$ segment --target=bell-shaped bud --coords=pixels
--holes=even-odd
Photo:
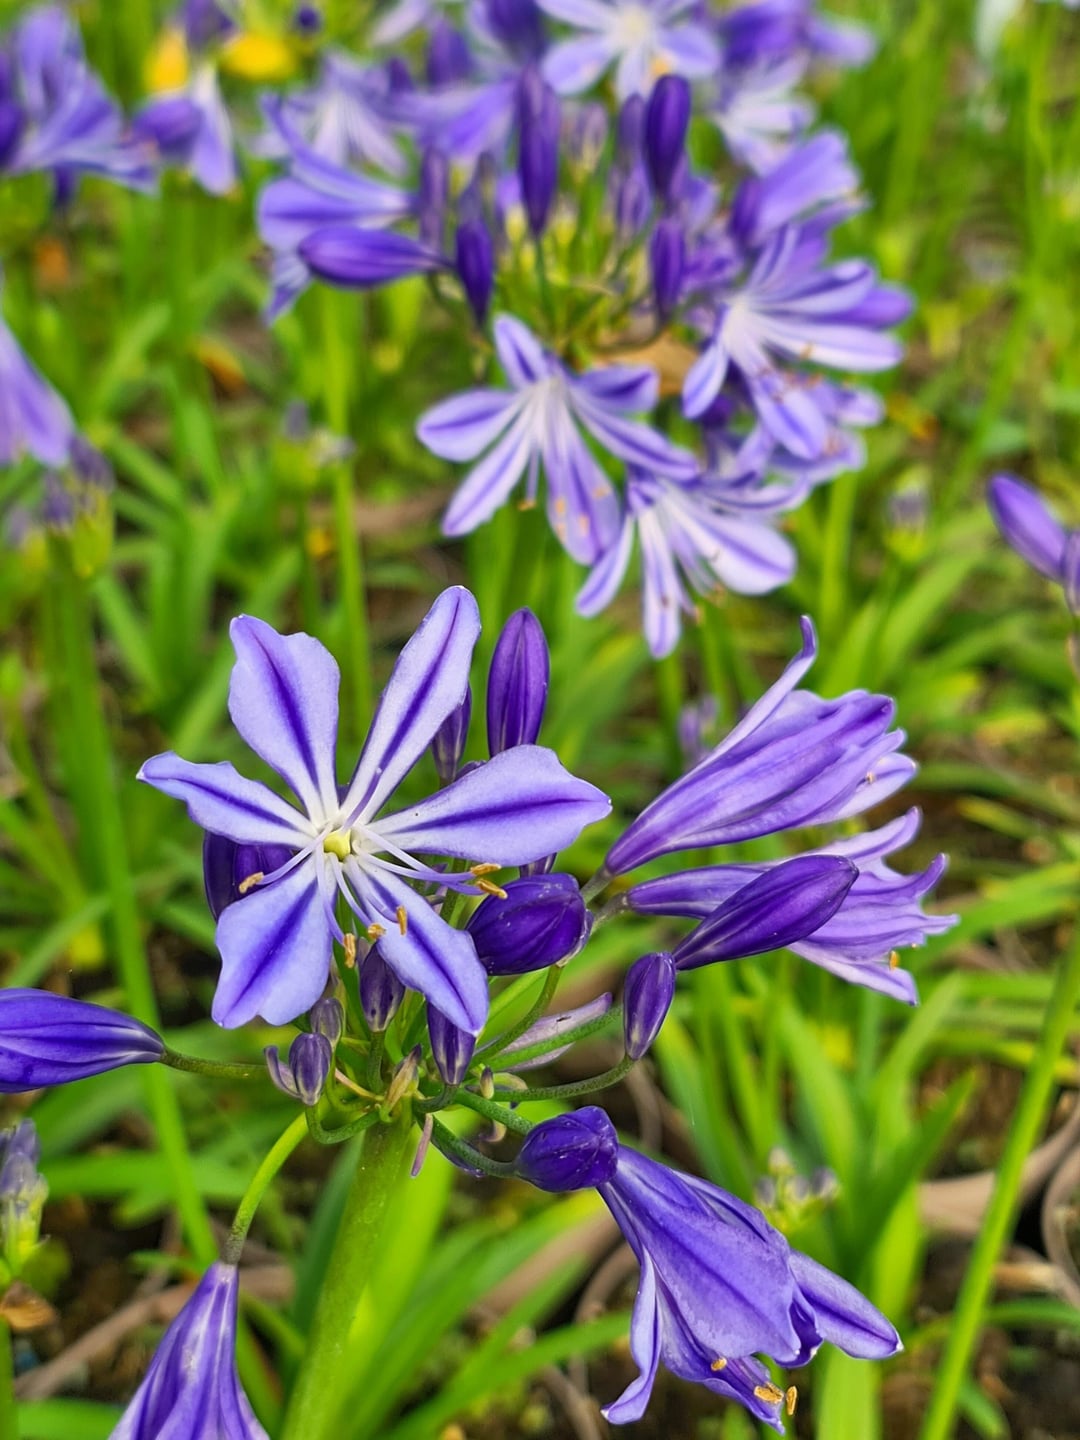
[[[657,81],[647,103],[644,125],[644,155],[654,192],[665,201],[669,198],[673,179],[683,156],[691,109],[691,93],[689,83],[681,76],[666,74]]]
[[[522,608],[509,617],[496,643],[488,676],[487,723],[489,753],[493,756],[516,745],[535,743],[543,720],[550,677],[550,661],[546,639],[540,622],[528,608]]]
[[[544,49],[545,41],[543,18],[535,0],[484,0],[484,14],[489,28],[505,49],[521,59],[537,58]]]
[[[240,844],[226,837],[206,831],[203,844],[204,887],[208,905],[215,921],[227,906],[242,898],[264,876],[279,868],[289,860],[293,852],[287,846],[276,844]]]
[[[332,1049],[336,1048],[344,1029],[344,1009],[337,997],[329,996],[318,1001],[309,1012],[309,1021],[313,1032],[324,1036],[329,1042]]]
[[[0,991],[0,1093],[15,1093],[70,1082],[130,1064],[152,1063],[161,1059],[165,1048],[162,1037],[127,1014],[94,1004],[33,989],[14,988]]]
[[[626,1056],[635,1061],[641,1059],[652,1046],[666,1018],[675,993],[676,969],[673,956],[667,952],[656,952],[644,956],[635,962],[627,974],[624,991],[624,1039]]]
[[[574,877],[557,873],[508,881],[504,887],[506,899],[492,894],[479,905],[465,925],[474,942],[479,957],[489,975],[516,975],[543,969],[571,958],[583,946],[591,927],[591,917]]]
[[[658,222],[651,237],[649,253],[654,296],[658,313],[662,321],[666,321],[678,302],[681,290],[685,260],[685,240],[681,224],[673,218],[667,218]]]
[[[467,687],[463,701],[450,713],[436,732],[430,744],[438,778],[443,785],[448,785],[456,778],[467,741],[472,707],[471,689]]]
[[[440,1075],[447,1085],[456,1086],[462,1083],[467,1073],[476,1044],[476,1037],[453,1024],[439,1011],[429,1003],[427,1017],[433,1057]]]
[[[557,188],[561,113],[558,99],[553,90],[545,83],[536,69],[530,66],[523,73],[519,88],[518,121],[519,138],[518,173],[523,203],[532,233],[538,237],[545,229]]]
[[[519,1175],[538,1188],[554,1193],[604,1185],[614,1177],[618,1159],[618,1140],[614,1126],[605,1112],[598,1107],[590,1106],[539,1124],[527,1136],[517,1157],[516,1168]]]
[[[276,1087],[309,1108],[317,1104],[321,1096],[333,1062],[333,1046],[325,1034],[303,1033],[296,1036],[290,1047],[287,1061],[281,1060],[277,1046],[268,1046],[264,1053],[271,1078]]]
[[[457,229],[455,243],[455,267],[470,306],[478,322],[482,324],[486,316],[494,285],[494,251],[490,233],[481,217],[463,220]]]
[[[404,997],[405,988],[401,982],[382,957],[379,946],[374,945],[360,963],[358,984],[360,1003],[366,1022],[374,1034],[387,1030]]]
[[[437,18],[431,28],[426,61],[426,71],[428,83],[436,87],[451,85],[466,79],[470,72],[471,64],[468,47],[463,35],[443,18]]]

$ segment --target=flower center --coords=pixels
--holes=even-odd
[[[323,848],[325,852],[334,855],[340,860],[344,861],[350,856],[352,847],[351,832],[339,830],[328,833],[323,840]]]
[[[615,34],[624,47],[628,49],[642,45],[652,37],[654,30],[653,16],[644,5],[632,4],[620,9],[615,27]]]

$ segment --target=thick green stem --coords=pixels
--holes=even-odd
[[[1027,1075],[998,1169],[994,1191],[973,1249],[937,1372],[936,1382],[919,1440],[948,1440],[955,1432],[960,1391],[972,1359],[1001,1250],[1015,1222],[1024,1163],[1044,1126],[1055,1084],[1055,1072],[1080,996],[1080,937],[1079,933],[1055,981],[1036,1055]]]
[[[18,1440],[19,1434],[18,1415],[14,1397],[12,1339],[9,1327],[5,1321],[0,1320],[0,1440]]]
[[[326,1270],[307,1342],[305,1360],[290,1397],[280,1440],[335,1440],[344,1434],[341,1411],[352,1382],[350,1330],[378,1252],[384,1228],[400,1183],[413,1139],[412,1125],[406,1117],[388,1126],[379,1126],[367,1131]]]

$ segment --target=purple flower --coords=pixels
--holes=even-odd
[[[447,874],[415,858],[422,853],[515,867],[561,849],[610,808],[596,788],[567,774],[552,752],[532,745],[517,747],[468,772],[437,794],[386,816],[382,809],[465,694],[469,662],[479,631],[477,604],[469,592],[455,587],[443,592],[397,661],[347,789],[339,792],[335,772],[339,672],[322,644],[306,635],[281,636],[262,621],[242,616],[230,627],[237,656],[230,688],[230,714],[243,739],[290,785],[302,808],[296,809],[262,784],[244,779],[228,764],[193,764],[167,752],[144,764],[139,778],[184,802],[196,823],[239,844],[287,846],[293,857],[221,913],[216,930],[223,970],[212,1010],[215,1020],[231,1029],[259,1014],[272,1023],[286,1023],[315,1003],[327,981],[333,942],[345,938],[333,911],[338,896],[343,898],[402,983],[418,990],[451,1021],[474,1035],[484,1026],[488,1003],[486,977],[470,935],[446,925],[413,883],[476,890],[472,873]]]
[[[182,1435],[185,1440],[269,1440],[264,1429],[257,1421],[239,1383],[235,1365],[238,1283],[237,1267],[219,1261],[211,1266],[162,1340],[143,1381],[112,1434],[112,1440],[158,1440],[167,1435]]]
[[[810,620],[802,619],[803,648],[780,677],[717,747],[647,807],[609,851],[604,868],[608,875],[623,874],[663,854],[738,841],[858,815],[903,786],[915,771],[914,762],[897,752],[905,737],[903,731],[890,729],[896,708],[890,698],[856,690],[829,701],[795,688],[816,657],[816,640]]]
[[[211,914],[216,921],[226,906],[239,900],[264,876],[276,870],[291,858],[291,850],[285,845],[259,845],[239,844],[226,837],[208,832],[204,835],[203,850],[204,889]]]
[[[566,961],[578,952],[587,939],[592,921],[575,878],[566,874],[554,873],[521,878],[504,884],[504,896],[488,896],[473,913],[465,926],[474,943],[481,962],[489,975],[513,975],[527,973]]]
[[[5,168],[15,174],[47,170],[54,173],[59,194],[67,192],[77,174],[97,174],[134,189],[152,191],[156,178],[145,149],[127,133],[119,106],[111,99],[85,59],[79,30],[60,6],[46,5],[30,11],[15,30],[11,42],[14,77],[14,96],[22,112],[18,140],[13,145],[9,136]]]
[[[74,423],[66,403],[48,383],[27,357],[6,325],[0,317],[0,465],[10,465],[26,451],[45,465],[60,466],[65,464],[76,435]]]
[[[266,97],[262,106],[269,128],[256,147],[262,154],[280,158],[306,150],[340,168],[355,163],[375,166],[389,174],[400,177],[407,167],[396,134],[400,124],[390,76],[384,67],[362,65],[343,51],[331,49],[323,53],[319,78],[314,87],[282,97]]]
[[[672,652],[679,639],[682,615],[697,616],[693,592],[707,594],[722,585],[743,594],[761,594],[788,582],[795,571],[795,557],[790,543],[769,524],[771,490],[778,491],[776,508],[789,508],[792,493],[772,486],[748,495],[733,487],[714,484],[703,478],[687,485],[634,467],[628,471],[625,516],[620,537],[599,558],[576,600],[579,614],[596,615],[612,601],[626,573],[636,534],[642,550],[643,624],[650,651],[658,659]]]
[[[576,374],[565,367],[520,321],[504,314],[495,321],[495,348],[513,390],[481,389],[465,392],[434,407],[421,418],[416,431],[422,443],[442,458],[464,462],[488,452],[464,479],[443,518],[444,534],[457,535],[469,532],[492,515],[528,471],[527,503],[535,502],[541,462],[548,480],[548,518],[562,544],[574,558],[592,565],[619,534],[619,506],[616,492],[584,442],[582,427],[608,454],[676,478],[691,478],[697,469],[693,457],[647,426],[626,416],[653,408],[658,393],[658,377],[649,367],[616,365]]]
[[[405,988],[383,958],[380,945],[375,944],[360,963],[359,978],[359,998],[366,1022],[373,1033],[380,1033],[387,1029],[404,998]]]
[[[615,1177],[619,1148],[615,1129],[604,1111],[593,1105],[541,1123],[525,1138],[516,1160],[516,1169],[523,1179],[543,1190],[558,1193],[603,1185]]]
[[[839,856],[856,866],[859,873],[830,918],[786,944],[797,954],[845,980],[881,992],[912,1005],[918,1000],[912,975],[897,966],[897,950],[922,943],[928,936],[944,933],[956,923],[955,915],[925,915],[921,902],[939,880],[945,868],[945,856],[937,856],[925,870],[910,876],[897,873],[884,862],[887,856],[910,843],[918,832],[921,817],[916,809],[876,830],[837,841],[809,852],[802,858]],[[637,912],[708,920],[719,908],[749,889],[750,883],[781,867],[782,861],[757,864],[727,864],[687,870],[634,885],[626,894],[626,903]]]
[[[198,65],[186,86],[178,90],[164,92],[147,102],[137,113],[133,121],[135,133],[156,149],[162,161],[175,166],[191,175],[208,194],[225,195],[236,186],[238,179],[232,123],[220,89],[215,66],[206,61]]]
[[[433,1057],[440,1076],[447,1085],[454,1086],[460,1085],[466,1077],[476,1044],[475,1036],[453,1024],[435,1007],[429,1006],[427,1014],[428,1027]]]
[[[725,67],[721,73],[717,103],[708,113],[720,131],[734,159],[762,175],[776,167],[813,120],[814,108],[810,102],[791,93],[805,73],[805,65],[801,58],[749,67]]]
[[[533,236],[538,238],[545,229],[558,186],[560,107],[558,99],[536,70],[530,68],[523,74],[519,90],[518,113],[518,173],[523,203]]]
[[[1075,615],[1080,614],[1080,530],[1066,530],[1036,491],[1015,477],[1002,473],[992,479],[988,488],[988,500],[992,516],[1003,538],[1024,560],[1041,574],[1063,586],[1070,611]]]
[[[267,1046],[264,1052],[271,1079],[277,1088],[309,1109],[317,1104],[321,1096],[333,1062],[333,1046],[328,1037],[320,1033],[303,1033],[296,1036],[291,1044],[287,1061],[281,1060],[277,1046]]]
[[[660,1366],[743,1405],[758,1419],[782,1431],[779,1415],[785,1397],[755,1354],[764,1353],[788,1368],[805,1364],[826,1339],[856,1358],[884,1359],[903,1348],[894,1327],[851,1285],[798,1251],[753,1208],[708,1182],[678,1172],[620,1145],[616,1173],[598,1188],[642,1267],[631,1326],[630,1348],[642,1374],[602,1413],[615,1425],[642,1418]],[[567,1154],[562,1165],[569,1170],[573,1158]]]
[[[641,1059],[651,1047],[660,1032],[674,998],[677,972],[675,958],[669,952],[657,952],[640,957],[627,972],[623,996],[624,1018],[624,1047],[627,1056],[635,1061]]]
[[[15,1093],[73,1081],[130,1064],[144,1064],[161,1060],[165,1047],[162,1038],[142,1023],[122,1013],[101,1006],[32,989],[15,988],[0,991],[0,1093]]]
[[[680,295],[685,265],[685,239],[682,224],[677,220],[666,216],[655,225],[649,247],[650,270],[656,307],[661,322],[665,322],[677,304]]]
[[[467,688],[462,702],[450,714],[440,726],[432,740],[431,751],[440,782],[445,785],[452,783],[457,777],[467,743],[472,707],[471,689]]]
[[[478,323],[484,323],[494,286],[494,249],[490,233],[483,218],[465,219],[457,228],[455,240],[455,267],[467,299]]]
[[[499,635],[489,668],[486,712],[489,754],[493,755],[519,744],[533,744],[538,738],[545,710],[550,677],[550,657],[543,628],[531,610],[523,608],[511,615]]]
[[[719,64],[720,50],[714,35],[704,26],[682,17],[695,8],[694,0],[538,0],[544,12],[585,34],[555,44],[544,58],[544,73],[550,84],[561,94],[576,94],[592,86],[612,65],[616,65],[615,88],[620,101],[634,94],[648,95],[658,74],[674,74],[693,79],[709,77]]]
[[[673,181],[683,157],[692,104],[691,90],[686,80],[676,75],[663,75],[656,83],[648,100],[644,126],[644,156],[654,191],[667,202]]]

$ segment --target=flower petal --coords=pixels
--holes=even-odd
[[[506,391],[491,389],[478,389],[456,395],[432,408],[422,416],[416,427],[417,436],[426,447],[441,458],[457,461],[473,460],[496,440],[509,423],[519,402]]]
[[[813,1309],[815,1321],[823,1337],[853,1357],[868,1359],[885,1359],[903,1349],[899,1335],[889,1321],[849,1283],[801,1252],[791,1250],[790,1266],[799,1287]]]
[[[262,784],[239,775],[231,763],[197,764],[183,760],[172,752],[165,752],[148,760],[140,769],[137,778],[186,804],[189,816],[203,828],[241,843],[281,844],[297,850],[311,843],[316,831],[307,818]]]
[[[630,1342],[631,1352],[640,1372],[618,1399],[602,1409],[603,1416],[610,1424],[625,1424],[641,1419],[647,1407],[659,1367],[661,1351],[661,1324],[657,1293],[655,1267],[646,1252],[641,1258],[641,1270],[631,1324]]]
[[[319,641],[303,633],[282,636],[267,623],[247,615],[234,618],[229,631],[237,656],[230,680],[229,713],[238,731],[252,750],[288,782],[316,824],[328,818],[338,807],[335,771],[340,673],[336,661]]]
[[[480,631],[479,611],[474,597],[461,586],[443,591],[399,656],[379,704],[342,807],[352,825],[357,819],[362,823],[374,816],[426,749],[445,718],[461,704],[468,686],[470,658]]]

